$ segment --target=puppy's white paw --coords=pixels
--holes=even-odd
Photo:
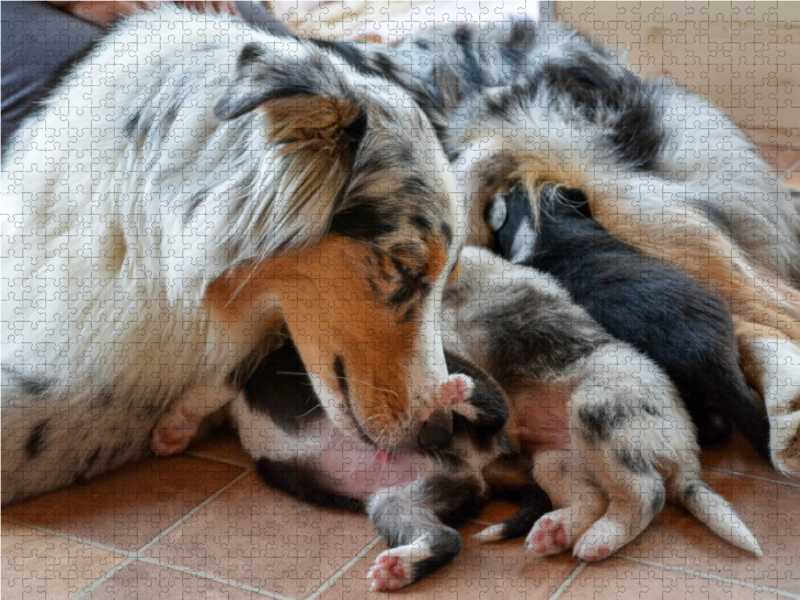
[[[540,518],[534,526],[525,541],[527,551],[531,556],[539,557],[556,555],[570,548],[573,542],[571,534],[572,528],[571,516],[569,509],[561,509],[547,514]]]
[[[604,517],[587,530],[577,541],[573,549],[573,555],[580,560],[591,562],[602,560],[610,556],[629,541],[623,525],[611,521]]]
[[[410,546],[387,550],[379,555],[367,578],[372,580],[372,589],[376,591],[388,591],[395,590],[408,585],[413,582],[413,571],[410,559],[411,555],[404,550]]]
[[[171,411],[162,417],[153,429],[151,441],[151,451],[158,456],[169,456],[183,452],[197,433],[199,426],[199,419],[195,418],[190,409],[185,407],[175,412]]]
[[[775,468],[781,473],[788,476],[800,477],[800,410],[786,415],[776,415],[771,418],[771,434],[770,447]]]

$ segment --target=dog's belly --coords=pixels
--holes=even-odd
[[[319,461],[319,467],[323,477],[328,479],[335,492],[359,499],[365,499],[378,490],[388,487],[402,486],[415,480],[428,470],[428,461],[421,454],[412,452],[402,452],[390,453],[382,449],[377,449],[345,436],[340,428],[322,432]]]
[[[520,448],[527,454],[531,454],[536,450],[547,448],[557,450],[567,450],[572,447],[569,420],[569,403],[573,390],[572,386],[565,384],[539,384],[525,386],[516,391],[511,399],[516,418]]]

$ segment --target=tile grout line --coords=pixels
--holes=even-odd
[[[119,571],[136,561],[136,557],[129,557],[118,565],[96,580],[72,597],[71,600],[77,600],[84,598],[103,583],[114,576]]]
[[[233,579],[224,578],[201,571],[168,563],[155,559],[147,557],[141,557],[137,561],[177,571],[199,577],[205,580],[209,580],[231,587],[259,594],[277,600],[295,600],[293,598],[246,584]]]
[[[98,549],[131,558],[136,556],[135,552],[128,551],[110,546],[74,535],[60,532],[36,525],[28,523],[11,518],[3,517],[3,521],[19,526],[26,527],[43,533],[72,541],[83,545],[87,545]]]
[[[767,477],[752,475],[728,469],[706,468],[707,470],[719,473],[733,475],[776,484],[783,485],[795,488],[800,488],[800,483],[796,483],[792,481],[781,480],[777,479],[771,479]]]
[[[328,589],[371,550],[383,539],[380,535],[378,535],[355,555],[351,560],[342,567],[329,579],[313,593],[304,600],[315,600]]]
[[[549,599],[550,600],[557,600],[578,576],[588,565],[588,563],[582,561],[562,583],[559,587]]]
[[[764,591],[786,597],[800,600],[800,595],[772,587],[754,584],[741,580],[723,577],[709,573],[661,563],[624,555],[615,555],[615,557],[628,561],[654,567],[660,568],[665,570],[679,572],[700,578],[712,580],[730,584],[743,586],[760,592]]]
[[[198,451],[192,451],[185,453],[186,455],[222,463],[243,468],[251,468],[253,463],[244,463],[242,462],[215,456]]]
[[[239,475],[181,518],[159,534],[149,542],[134,552],[122,551],[128,557],[122,562],[104,575],[93,582],[81,592],[73,596],[72,600],[78,600],[84,597],[100,585],[112,577],[121,570],[136,561],[139,557],[140,553],[146,550],[175,528],[182,524],[206,505],[215,499],[250,473],[252,469],[248,468]]]
[[[173,530],[183,524],[191,518],[207,505],[215,500],[222,494],[239,482],[252,472],[252,468],[246,468],[243,472],[220,489],[183,516],[143,546],[138,549],[134,554],[137,558],[144,552],[154,545]]]

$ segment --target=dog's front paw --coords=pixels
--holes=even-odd
[[[175,411],[171,411],[162,417],[153,429],[151,441],[151,451],[158,456],[169,456],[183,452],[197,433],[199,426],[199,419],[195,418],[190,409],[185,407]]]
[[[376,591],[388,591],[395,590],[413,583],[413,561],[412,556],[413,546],[405,546],[388,550],[382,553],[377,558],[367,577],[372,580],[372,589]]]

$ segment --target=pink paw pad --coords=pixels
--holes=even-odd
[[[156,456],[168,456],[179,453],[185,450],[197,432],[199,426],[190,408],[183,408],[180,415],[169,413],[161,418],[153,430],[151,442],[151,449]]]
[[[454,406],[468,399],[471,395],[475,385],[473,380],[469,376],[461,374],[458,374],[447,377],[439,388],[439,403],[444,406]]]
[[[372,580],[372,589],[376,591],[386,591],[395,590],[407,585],[405,565],[402,558],[398,556],[381,555],[376,559],[376,563],[371,570],[367,578]]]

